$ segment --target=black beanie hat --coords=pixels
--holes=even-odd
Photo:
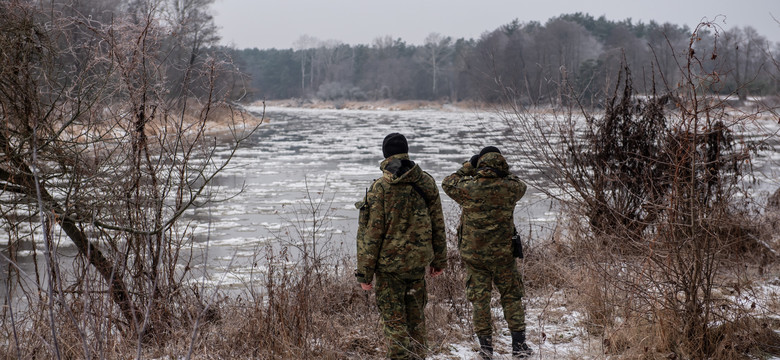
[[[406,139],[403,134],[397,133],[391,133],[384,138],[382,145],[382,149],[384,157],[387,158],[393,155],[405,153],[408,153],[408,144]]]
[[[501,154],[500,150],[497,147],[493,146],[489,146],[482,149],[479,154],[480,157],[488,153],[497,153]]]

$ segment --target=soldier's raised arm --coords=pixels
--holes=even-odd
[[[468,197],[468,192],[461,182],[463,178],[475,175],[476,171],[472,161],[466,161],[459,170],[445,178],[442,182],[442,187],[446,194],[455,201],[460,204]]]
[[[514,197],[515,202],[519,201],[524,195],[527,189],[527,185],[515,175],[509,175],[508,178],[512,186],[511,190]]]

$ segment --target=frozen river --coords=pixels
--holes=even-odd
[[[491,112],[421,110],[417,111],[371,111],[271,108],[265,113],[270,123],[264,124],[248,145],[233,160],[231,168],[220,176],[214,184],[228,192],[245,186],[245,191],[233,200],[195,211],[194,215],[198,221],[196,244],[200,247],[210,246],[206,273],[218,273],[230,266],[228,274],[221,282],[246,282],[247,273],[262,254],[261,249],[270,244],[276,247],[286,245],[293,250],[301,246],[301,238],[318,238],[318,247],[336,255],[354,256],[357,213],[353,203],[361,199],[367,188],[381,173],[378,167],[382,159],[381,142],[390,132],[400,132],[408,138],[410,149],[410,157],[435,178],[438,184],[484,146],[496,145],[504,152],[514,173],[532,185],[516,208],[515,221],[521,231],[534,237],[547,235],[555,224],[557,212],[550,200],[534,186],[547,186],[545,180],[527,159],[512,153],[513,144],[508,138],[509,130],[505,122]],[[750,185],[754,194],[764,197],[779,186],[780,139],[770,137],[764,149],[753,161],[758,181]],[[451,230],[457,224],[458,208],[440,189],[446,220]],[[777,122],[769,120],[758,124],[761,133],[777,132]]]
[[[539,177],[522,161],[509,153],[504,122],[492,114],[466,111],[354,111],[271,108],[265,112],[269,123],[262,126],[251,142],[233,158],[230,168],[216,179],[217,190],[229,192],[244,187],[244,192],[231,201],[202,208],[189,214],[197,220],[196,243],[198,247],[209,246],[207,267],[213,269],[232,269],[223,282],[246,281],[245,276],[267,245],[287,245],[291,250],[301,245],[301,238],[317,238],[321,248],[333,255],[354,255],[358,213],[353,204],[361,199],[370,183],[380,176],[379,164],[383,159],[381,149],[382,140],[388,133],[399,132],[408,138],[410,157],[435,178],[438,184],[484,146],[497,145],[509,158],[513,172],[522,178]],[[535,231],[548,228],[556,218],[551,203],[538,191],[530,187],[528,192],[518,205],[515,216],[519,228],[527,232],[532,224]],[[458,214],[457,206],[440,190],[448,226],[454,227]]]
[[[353,205],[363,197],[373,180],[380,176],[379,164],[382,159],[381,142],[391,132],[402,132],[409,141],[411,158],[434,177],[438,184],[484,146],[497,145],[509,157],[513,171],[522,178],[538,176],[511,154],[505,140],[507,129],[503,121],[493,115],[465,110],[443,111],[426,110],[412,111],[356,111],[268,108],[265,116],[268,121],[243,146],[232,159],[229,167],[216,177],[209,188],[214,197],[228,199],[187,211],[180,221],[192,229],[192,259],[189,264],[193,281],[239,286],[252,280],[252,275],[262,271],[270,247],[276,252],[286,247],[293,258],[306,238],[308,247],[315,238],[317,255],[336,259],[354,256],[358,212]],[[532,187],[518,205],[515,216],[521,230],[527,232],[531,223],[535,229],[544,229],[556,217],[549,201]],[[17,254],[17,264],[29,279],[35,274],[32,254],[37,253],[39,264],[43,261],[43,241],[37,241],[35,252],[30,241],[24,241]],[[55,242],[60,263],[66,272],[78,252],[72,242],[64,238]],[[458,207],[441,191],[447,225],[454,229],[458,216]],[[230,154],[225,144],[214,156],[223,160]]]
[[[515,221],[522,233],[533,233],[532,239],[546,236],[555,224],[557,213],[551,201],[534,186],[546,187],[547,183],[527,159],[512,153],[513,144],[508,139],[509,130],[505,122],[492,113],[461,110],[373,111],[270,108],[265,112],[268,120],[234,157],[229,168],[216,178],[209,190],[221,196],[238,194],[228,200],[188,211],[183,218],[194,226],[192,280],[231,285],[245,285],[263,264],[269,246],[276,250],[286,247],[294,254],[302,244],[301,239],[317,239],[317,254],[354,257],[358,213],[354,206],[374,179],[380,176],[379,164],[382,159],[381,142],[388,133],[397,132],[404,134],[409,142],[411,158],[434,177],[438,184],[484,146],[497,145],[509,160],[512,171],[531,186],[516,208]],[[758,181],[751,185],[753,194],[761,198],[780,186],[780,141],[777,137],[777,120],[767,119],[759,124],[762,133],[774,132],[753,162]],[[447,226],[454,229],[458,215],[457,206],[441,191]],[[58,244],[63,255],[73,257],[76,250],[69,241]],[[24,250],[19,257],[20,267],[31,271],[31,261]],[[215,155],[224,158],[229,153],[226,147]]]

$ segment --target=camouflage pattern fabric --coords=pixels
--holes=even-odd
[[[401,275],[422,272],[428,265],[440,269],[446,268],[446,235],[441,202],[435,180],[409,159],[407,154],[398,154],[385,159],[380,166],[384,176],[373,183],[364,200],[356,204],[360,210],[357,240],[357,266],[356,275],[358,282],[371,283],[375,272],[393,273]]]
[[[504,157],[498,153],[487,153],[480,157],[476,169],[468,162],[464,163],[462,168],[444,179],[442,185],[445,192],[462,207],[461,224],[458,234],[458,245],[461,256],[467,268],[467,295],[474,308],[473,318],[475,329],[478,336],[487,336],[492,334],[490,303],[492,286],[495,285],[501,295],[501,303],[511,332],[525,330],[524,315],[521,299],[523,295],[523,286],[512,253],[511,239],[514,230],[513,215],[515,205],[525,193],[527,185],[509,171],[509,167]]]
[[[387,355],[389,359],[424,359],[426,352],[426,331],[424,315],[424,311],[427,301],[427,294],[424,273],[418,274],[417,278],[404,279],[393,274],[376,273],[376,300],[383,324],[383,328],[388,350]]]
[[[372,184],[363,200],[355,205],[360,210],[357,240],[357,268],[355,274],[358,282],[370,284],[376,274],[376,299],[382,320],[390,358],[423,358],[425,353],[425,339],[426,335],[423,311],[427,301],[424,277],[426,266],[442,269],[446,267],[446,236],[441,201],[435,180],[409,159],[407,154],[397,154],[386,159],[379,165],[384,175]]]
[[[509,173],[509,167],[503,156],[498,153],[488,153],[480,157],[477,170],[468,162],[464,163],[462,168],[442,181],[442,187],[446,194],[462,206],[461,225],[459,232],[459,250],[464,261],[468,264],[479,266],[487,262],[506,264],[514,263],[511,246],[511,239],[514,230],[513,213],[516,202],[525,194],[526,185],[514,175]]]
[[[516,266],[513,263],[509,265],[500,265],[484,267],[475,267],[467,265],[466,291],[468,300],[472,303],[473,311],[473,325],[477,336],[492,336],[491,300],[492,288],[491,284],[495,285],[500,294],[500,302],[510,331],[525,331],[525,319],[524,310],[521,300],[524,293],[524,287]]]

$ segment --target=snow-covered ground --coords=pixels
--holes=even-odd
[[[528,344],[534,349],[532,359],[601,359],[616,358],[605,353],[604,337],[590,335],[585,327],[586,316],[573,306],[564,291],[559,290],[548,294],[525,299]],[[780,310],[776,302],[780,295],[780,277],[765,284],[760,284],[729,297],[734,304],[742,305],[742,310],[757,317],[780,320]],[[495,359],[511,359],[511,336],[502,315],[501,307],[495,307],[492,313],[499,327],[494,335]],[[435,360],[470,359],[477,359],[478,342],[474,336],[470,339],[448,345],[448,350],[431,357]],[[776,360],[780,357],[770,357],[766,360]],[[780,333],[780,328],[776,332]]]
[[[581,359],[598,358],[598,354],[603,353],[600,347],[601,340],[589,336],[583,324],[584,318],[580,312],[571,309],[564,292],[558,291],[542,297],[532,297],[524,300],[526,306],[527,342],[533,350],[533,359]],[[493,337],[495,359],[511,359],[511,336],[502,315],[501,307],[495,307],[493,311],[493,315],[499,327]],[[477,359],[478,344],[475,336],[472,339],[457,343],[451,344],[449,353],[438,354],[431,359]]]

